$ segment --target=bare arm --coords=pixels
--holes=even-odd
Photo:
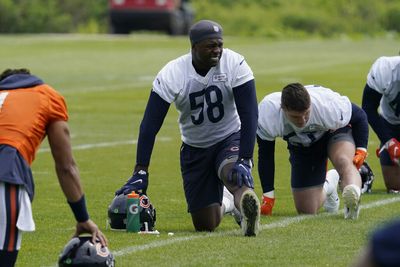
[[[56,171],[60,185],[68,201],[72,202],[76,202],[81,198],[83,194],[82,187],[80,181],[79,171],[77,166],[73,158],[70,140],[69,130],[67,122],[63,121],[57,121],[52,123],[48,126],[47,131],[48,138],[55,164]]]
[[[73,158],[70,140],[69,129],[67,122],[63,121],[55,121],[48,126],[47,131],[48,138],[55,164],[56,171],[61,188],[69,203],[80,203],[83,199],[83,204],[85,204],[83,197],[84,196],[80,180],[79,170]],[[76,226],[75,237],[82,233],[88,233],[92,234],[92,242],[94,243],[97,237],[103,245],[107,245],[107,239],[101,232],[96,224],[90,219],[79,221]],[[85,213],[87,213],[85,205],[82,206]]]

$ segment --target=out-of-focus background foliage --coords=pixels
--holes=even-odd
[[[400,1],[392,0],[299,0],[192,0],[191,4],[195,12],[195,20],[207,18],[215,20],[222,24],[227,34],[242,36],[262,36],[272,38],[295,38],[317,36],[332,38],[344,35],[353,37],[370,36],[398,35],[400,31]],[[103,0],[0,0],[0,33],[108,33],[110,29],[108,14],[108,0]]]

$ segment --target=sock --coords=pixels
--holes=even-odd
[[[270,198],[274,198],[274,190],[272,190],[268,192],[264,192],[263,195],[264,196]]]
[[[233,202],[228,198],[224,196],[222,202],[222,208],[223,213],[229,213],[233,211],[234,207],[235,207]]]
[[[222,203],[222,210],[223,214],[227,213],[231,213],[234,209],[235,208],[234,201],[234,196],[230,193],[226,187],[224,187]]]
[[[335,169],[332,169],[328,171],[326,175],[326,179],[324,185],[323,184],[323,189],[326,193],[327,196],[331,195],[336,189],[339,178],[339,175]]]
[[[16,251],[9,252],[5,250],[0,250],[0,266],[5,267],[12,267],[15,265],[19,250],[14,250]]]

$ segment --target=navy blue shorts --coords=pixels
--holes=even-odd
[[[323,185],[326,177],[328,157],[328,148],[331,143],[344,140],[355,143],[352,137],[351,127],[343,127],[332,133],[327,133],[319,140],[309,147],[299,147],[288,144],[288,147],[290,154],[289,160],[291,164],[291,186],[293,190]]]
[[[34,185],[33,178],[30,166],[28,164],[18,151],[15,148],[8,145],[0,144],[0,181],[7,183],[19,185],[24,185],[32,202],[34,195]]]
[[[188,206],[188,211],[191,213],[195,212],[200,209],[207,207],[214,203],[222,204],[223,190],[223,184],[218,175],[218,171],[220,166],[225,160],[236,161],[238,157],[240,140],[240,132],[237,132],[220,142],[208,148],[196,148],[183,143],[181,147],[180,158],[185,195]]]
[[[385,127],[385,131],[389,133],[392,138],[397,138],[395,139],[400,140],[400,125],[393,125],[389,123],[385,120],[383,120],[384,122]],[[380,162],[382,166],[393,166],[396,164],[392,162],[388,153],[387,150],[385,150],[381,153],[380,158]],[[385,143],[381,143],[381,148],[384,144]]]

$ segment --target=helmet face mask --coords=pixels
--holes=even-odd
[[[374,179],[374,175],[372,171],[372,170],[367,163],[368,162],[364,162],[359,171],[362,179],[362,183],[361,192],[364,193],[371,193]]]
[[[72,267],[85,266],[89,267],[94,266],[110,267],[114,267],[115,265],[114,257],[111,253],[108,248],[102,246],[98,239],[94,245],[91,241],[92,237],[90,236],[81,236],[72,238],[65,246],[63,250],[59,256],[58,267]]]
[[[108,209],[108,222],[112,230],[126,230],[127,215],[126,206],[127,199],[127,195],[123,194],[114,197]],[[140,197],[139,198],[139,211],[140,215],[141,231],[154,231],[155,224],[156,220],[156,211],[146,194],[139,193]]]

